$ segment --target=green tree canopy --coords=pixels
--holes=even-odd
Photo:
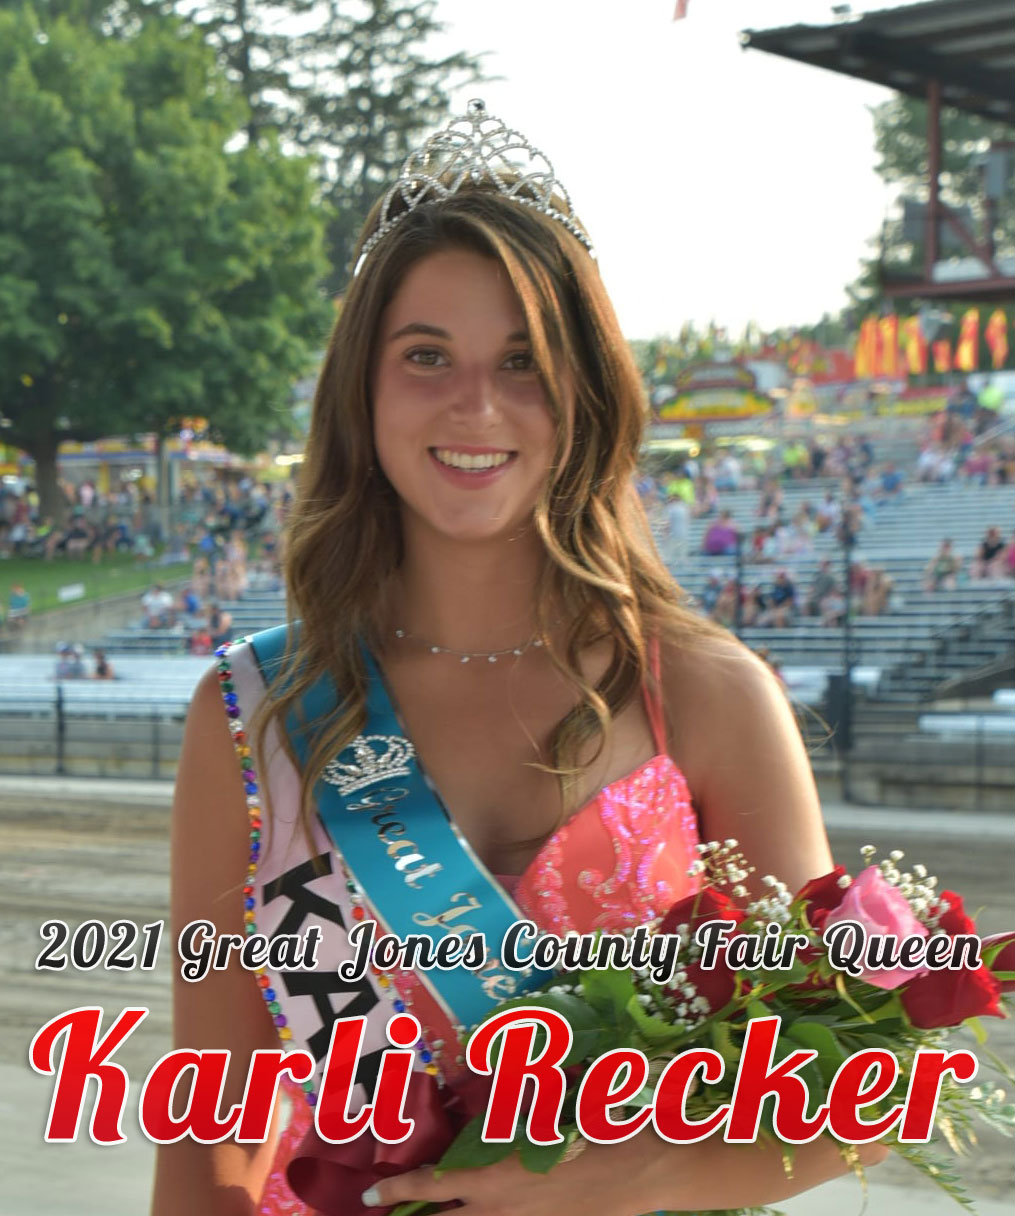
[[[322,220],[308,163],[282,154],[275,141],[229,150],[247,115],[242,100],[221,74],[199,36],[169,19],[146,19],[131,36],[102,37],[79,22],[56,17],[43,26],[32,9],[0,11],[0,413],[6,424],[4,437],[34,456],[44,512],[58,510],[54,460],[59,440],[166,429],[176,417],[195,414],[210,418],[214,434],[241,452],[254,450],[286,414],[293,380],[305,371],[326,330],[331,310],[318,285],[325,270]]]
[[[982,159],[992,144],[1012,140],[1012,128],[948,107],[941,107],[941,172],[939,182],[942,201],[956,208],[969,207],[975,236],[982,239],[985,221],[983,206],[984,186]],[[928,114],[926,102],[900,94],[872,108],[878,162],[875,169],[886,183],[899,189],[900,200],[927,201],[929,173]],[[899,274],[920,269],[923,259],[923,239],[905,231],[900,214],[887,222],[876,242],[880,254],[866,262],[864,272],[848,292],[856,302],[866,307],[880,296],[881,264]],[[1007,179],[1000,198],[996,200],[992,230],[998,253],[1009,254],[1015,250],[1015,164],[1010,158]],[[913,307],[913,301],[898,301],[899,308]]]
[[[249,106],[247,137],[255,143],[272,134],[313,156],[322,195],[328,207],[327,249],[330,269],[327,286],[335,294],[345,289],[355,238],[374,200],[392,181],[412,148],[447,116],[451,88],[480,79],[479,59],[463,52],[433,54],[429,41],[445,29],[435,16],[436,0],[356,0],[352,4],[328,0],[159,0],[193,22],[215,50],[221,67],[238,85]],[[90,0],[47,0],[51,3],[86,3]]]

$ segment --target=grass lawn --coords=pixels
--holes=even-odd
[[[155,581],[167,583],[186,577],[190,568],[189,562],[155,567],[139,561],[132,554],[110,554],[96,564],[90,558],[80,559],[55,557],[51,562],[36,558],[12,558],[0,561],[0,601],[6,607],[11,585],[20,582],[31,597],[32,615],[64,606],[58,598],[58,588],[79,584],[84,586],[84,595],[67,603],[80,603],[133,591],[142,592]]]

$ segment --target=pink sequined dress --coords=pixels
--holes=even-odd
[[[584,933],[599,929],[614,931],[662,916],[672,903],[695,889],[695,881],[687,875],[699,838],[696,817],[686,779],[667,753],[662,708],[658,698],[645,689],[645,703],[657,754],[633,771],[603,789],[551,836],[521,875],[496,875],[524,915],[546,930],[559,934],[572,930]],[[280,1140],[271,1173],[259,1210],[260,1216],[313,1216],[286,1184],[285,1167],[312,1121],[312,1112],[299,1088],[290,1083],[285,1090],[291,1105],[290,1121]],[[453,1038],[453,1033],[417,976],[402,972],[397,985],[419,1019],[428,1038]],[[653,686],[658,688],[658,658],[653,663]]]

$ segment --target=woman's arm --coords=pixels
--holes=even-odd
[[[244,933],[242,888],[246,880],[249,844],[245,797],[215,669],[201,679],[188,714],[175,791],[172,832],[171,932],[174,944],[182,927],[196,919],[212,921],[216,933]],[[231,1059],[221,1108],[223,1112],[242,1099],[248,1063],[254,1050],[277,1047],[274,1026],[251,973],[235,965],[223,971],[210,970],[201,981],[189,982],[174,974],[174,1048],[229,1049]],[[173,1145],[159,1146],[151,1216],[250,1216],[255,1212],[274,1150],[273,1138],[263,1145],[238,1145],[230,1139],[216,1145],[201,1145],[188,1138]]]

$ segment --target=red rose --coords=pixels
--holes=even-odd
[[[914,1027],[925,1029],[957,1026],[969,1018],[983,1016],[1004,1016],[999,1003],[1001,984],[984,964],[976,968],[934,970],[908,983],[899,990],[904,1009]]]
[[[836,866],[830,873],[811,880],[804,885],[797,894],[796,900],[803,900],[806,918],[811,927],[819,931],[823,928],[825,920],[828,914],[839,907],[847,889],[840,885],[840,880],[847,875],[843,866]]]
[[[961,896],[954,892],[946,890],[940,893],[939,900],[946,905],[944,910],[940,910],[936,913],[940,927],[952,937],[961,934],[975,934],[975,927],[974,923],[965,912]]]
[[[695,994],[703,997],[708,1000],[710,1012],[714,1013],[723,1008],[733,997],[735,990],[735,973],[726,965],[724,949],[717,951],[715,966],[709,970],[704,969],[698,961],[684,967],[688,977],[686,983],[695,989]],[[676,988],[667,989],[668,994],[681,1000],[692,999],[686,997]]]
[[[696,930],[700,924],[713,920],[733,920],[738,924],[744,919],[745,913],[727,897],[712,887],[705,887],[700,892],[687,896],[673,905],[665,915],[660,926],[660,933],[674,933],[679,925],[688,925],[692,940]]]
[[[740,925],[746,914],[725,895],[709,886],[697,893],[686,897],[673,905],[664,917],[660,927],[661,933],[675,933],[679,925],[687,925],[693,942],[696,930],[702,924],[715,920],[732,921]],[[697,961],[682,968],[687,974],[686,985],[694,986],[695,994],[707,998],[712,1013],[719,1010],[732,998],[735,988],[735,974],[726,966],[724,949],[716,951],[715,967],[706,971]],[[676,986],[665,991],[679,1000],[690,1000]]]
[[[1015,932],[1008,932],[989,936],[983,939],[982,946],[986,948],[1003,943],[1002,948],[992,961],[991,968],[992,972],[1015,972]],[[999,980],[1000,988],[1002,993],[1010,993],[1015,992],[1015,980]]]

